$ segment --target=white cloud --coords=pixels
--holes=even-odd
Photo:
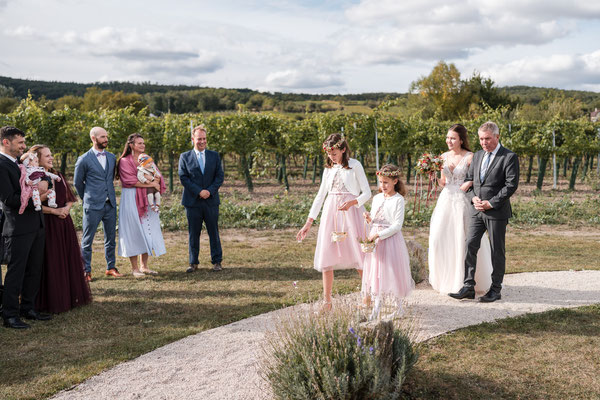
[[[249,87],[253,89],[321,93],[407,90],[411,81],[429,73],[439,59],[455,63],[465,75],[472,70],[485,72],[500,85],[528,84],[597,89],[599,64],[594,38],[600,37],[600,2],[587,0],[458,0],[451,2],[444,0],[287,0],[198,2],[147,0],[143,7],[125,7],[122,0],[105,0],[99,8],[95,2],[72,0],[0,0],[0,47],[2,51],[0,75],[18,77],[89,82],[99,79],[147,81],[194,84],[221,87]],[[53,18],[49,19],[43,12],[53,9]],[[12,21],[26,21],[23,27]]]
[[[324,88],[339,87],[344,85],[344,81],[341,79],[340,74],[329,71],[319,71],[308,69],[288,69],[269,73],[265,80],[267,86],[275,90],[280,89],[307,89]]]
[[[365,0],[346,10],[346,17],[357,27],[344,32],[335,55],[342,61],[355,60],[363,64],[400,64],[415,60],[431,60],[464,58],[476,51],[496,46],[513,47],[519,45],[542,45],[566,37],[576,29],[575,18],[600,19],[600,3],[592,4],[588,1],[577,1],[568,3],[543,1],[526,1],[458,0],[450,5],[446,0],[409,0],[405,1],[387,0]]]
[[[6,34],[17,38],[44,41],[66,53],[81,55],[85,54],[100,59],[112,58],[120,61],[119,67],[125,69],[124,73],[134,73],[153,78],[194,78],[201,74],[213,72],[223,67],[224,61],[215,52],[202,49],[196,49],[189,44],[180,42],[173,38],[158,32],[143,31],[136,29],[119,29],[112,27],[104,27],[79,34],[73,31],[59,32],[44,32],[38,31],[28,26],[21,26]]]
[[[542,57],[534,57],[516,60],[503,64],[496,64],[482,70],[484,74],[492,77],[498,85],[529,85],[551,87],[589,88],[600,87],[600,49],[591,53],[577,55],[559,54]]]

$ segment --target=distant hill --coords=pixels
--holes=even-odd
[[[111,82],[79,83],[72,82],[44,81],[21,79],[0,76],[0,85],[13,88],[16,96],[22,98],[26,97],[30,90],[35,99],[44,96],[48,99],[56,99],[66,95],[83,96],[87,88],[94,87],[116,91],[122,91],[126,93],[137,93],[141,94],[152,93],[164,93],[168,91],[182,91],[200,89],[202,88],[198,86],[174,85],[165,85],[155,84],[148,82],[136,83],[115,81]],[[252,92],[250,89],[235,89],[239,91]]]
[[[589,91],[567,90],[552,88],[546,88],[527,86],[507,86],[500,89],[514,97],[518,97],[521,103],[528,104],[538,104],[543,98],[549,94],[555,94],[560,93],[567,97],[575,98],[581,100],[583,104],[587,106],[586,108],[600,107],[600,93]]]
[[[153,112],[165,112],[170,106],[173,112],[184,112],[234,110],[237,104],[247,104],[253,96],[265,99],[273,99],[272,103],[286,111],[285,103],[291,111],[304,110],[306,105],[300,102],[331,100],[350,105],[354,102],[361,102],[372,107],[382,101],[397,98],[405,98],[408,93],[390,92],[382,92],[351,94],[313,94],[270,92],[261,92],[249,89],[230,89],[183,85],[164,85],[147,82],[106,82],[84,83],[16,79],[0,76],[0,85],[13,88],[16,97],[25,98],[30,91],[35,99],[43,97],[49,100],[54,100],[67,95],[82,97],[88,88],[97,87],[103,90],[120,91],[127,93],[137,93],[144,96],[144,101]],[[547,96],[561,94],[565,96],[580,99],[584,105],[584,109],[590,111],[600,107],[600,93],[588,91],[568,90],[527,86],[508,86],[499,88],[521,104],[537,104]],[[258,99],[259,103],[256,108],[260,110],[263,100]]]
[[[66,95],[83,96],[89,87],[97,87],[104,90],[121,91],[125,93],[137,93],[143,95],[149,93],[160,93],[199,90],[212,90],[216,88],[182,85],[164,85],[147,82],[136,83],[128,82],[105,82],[83,83],[18,79],[0,76],[0,85],[14,88],[16,97],[25,98],[29,91],[37,99],[43,96],[47,99],[54,100]],[[338,97],[342,97],[347,100],[361,101],[366,100],[380,100],[388,98],[405,97],[406,93],[370,93],[338,95],[334,94],[322,94],[275,93],[261,92],[249,89],[227,89],[219,88],[220,91],[228,91],[249,96],[256,94],[261,94],[281,101],[330,100]]]

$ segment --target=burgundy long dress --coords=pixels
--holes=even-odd
[[[92,299],[89,286],[84,277],[84,270],[80,247],[74,225],[70,215],[63,219],[51,214],[45,214],[45,236],[44,261],[40,289],[38,293],[36,304],[37,310],[54,313],[61,313],[78,306],[90,303]],[[67,202],[75,202],[76,199],[69,185],[63,175],[59,174],[61,178],[61,182],[55,182],[56,200],[58,208],[64,207]],[[42,204],[47,205],[47,200]]]

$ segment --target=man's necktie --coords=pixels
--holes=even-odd
[[[198,158],[199,165],[202,173],[204,173],[205,162],[204,159],[204,153],[202,152],[200,152]]]
[[[487,152],[486,153],[484,156],[485,160],[483,162],[482,166],[480,170],[480,181],[483,182],[491,157],[491,153]]]
[[[105,156],[105,152],[99,152],[95,155],[97,155],[97,157]]]

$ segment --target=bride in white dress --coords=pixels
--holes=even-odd
[[[459,124],[452,126],[448,132],[446,139],[449,151],[443,154],[444,163],[440,183],[443,187],[431,218],[428,255],[429,263],[429,281],[434,290],[444,294],[457,292],[463,287],[465,271],[466,235],[471,214],[469,201],[465,193],[472,186],[472,182],[464,182],[473,154],[469,148],[466,128]],[[485,293],[491,285],[491,276],[492,270],[490,242],[486,233],[482,238],[481,246],[478,253],[475,278],[476,284],[475,289],[476,293]]]

